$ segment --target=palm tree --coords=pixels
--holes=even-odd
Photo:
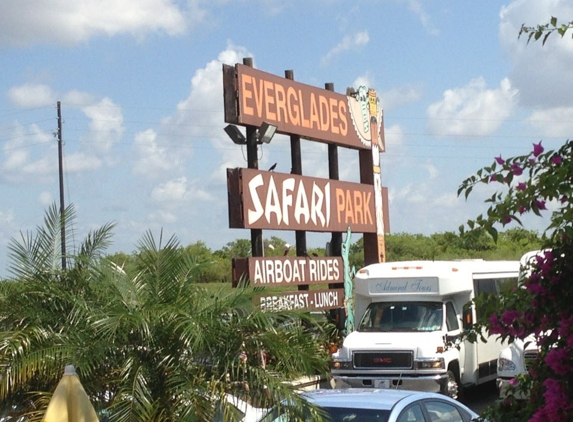
[[[37,238],[25,237],[23,243],[11,243],[12,272],[18,277],[13,281],[0,283],[0,309],[17,302],[18,306],[1,315],[0,354],[1,373],[0,386],[0,409],[25,408],[40,417],[65,363],[76,364],[83,384],[97,409],[105,410],[107,419],[115,421],[198,421],[213,420],[217,413],[223,412],[226,420],[234,420],[232,409],[222,398],[227,391],[265,407],[284,399],[300,404],[300,399],[284,381],[293,377],[327,372],[327,351],[308,333],[305,314],[291,313],[263,313],[252,306],[252,296],[260,292],[248,287],[214,290],[195,281],[206,264],[199,264],[186,254],[174,236],[164,242],[161,234],[158,240],[149,232],[143,236],[130,263],[123,269],[101,255],[109,241],[110,225],[90,234],[70,259],[71,267],[64,271],[55,264],[59,216],[54,207],[47,214],[44,228],[38,229]]]
[[[0,414],[11,412],[14,408],[31,413],[31,421],[38,410],[47,404],[49,394],[43,394],[54,388],[60,378],[64,362],[74,362],[81,367],[83,360],[83,341],[72,342],[87,335],[91,327],[85,317],[89,312],[88,302],[92,294],[90,283],[95,266],[110,241],[113,224],[108,224],[89,233],[76,248],[70,243],[66,250],[74,252],[64,258],[68,264],[66,271],[61,268],[62,257],[60,248],[62,222],[69,228],[74,226],[75,216],[74,208],[70,205],[61,216],[55,203],[46,212],[43,226],[39,226],[35,233],[21,233],[20,240],[12,239],[9,245],[9,271],[14,278],[0,282],[0,388]],[[35,390],[39,394],[30,394]]]

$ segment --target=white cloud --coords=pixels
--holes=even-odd
[[[323,65],[329,62],[335,57],[346,51],[357,49],[360,49],[369,43],[369,36],[367,31],[361,31],[363,32],[358,32],[352,35],[348,35],[343,38],[343,40],[327,53],[321,60],[321,62]]]
[[[462,202],[455,192],[446,192],[439,196],[435,199],[435,203],[436,209],[443,208],[453,208],[459,206]]]
[[[154,32],[161,32],[171,35],[179,35],[186,31],[189,20],[202,20],[205,13],[193,1],[189,1],[189,13],[182,9],[177,0],[76,0],[72,1],[62,0],[46,0],[39,2],[34,0],[0,1],[0,46],[13,46],[17,47],[49,43],[73,45],[101,35],[112,36],[120,34],[130,34],[138,38]]]
[[[461,88],[449,89],[444,92],[442,101],[430,105],[427,110],[428,124],[428,131],[434,135],[443,136],[447,135],[466,136],[482,136],[490,134],[496,130],[512,113],[516,104],[517,90],[512,87],[509,79],[503,79],[497,89],[487,89],[485,81],[482,77],[473,79],[467,86]]]
[[[124,130],[122,109],[109,98],[104,98],[96,103],[82,107],[83,113],[90,119],[88,135],[81,139],[86,142],[88,151],[101,158],[109,154],[111,148],[121,140]]]
[[[212,195],[205,191],[196,187],[196,182],[188,181],[186,177],[181,177],[161,184],[152,189],[150,200],[158,207],[159,217],[167,222],[173,222],[175,217],[184,207],[188,207],[191,201],[209,201],[213,200]]]
[[[432,180],[437,178],[439,174],[439,171],[437,167],[431,163],[425,163],[423,167],[425,168],[428,174],[429,180]]]
[[[33,108],[40,107],[56,103],[56,94],[48,85],[29,83],[10,88],[7,95],[9,99],[15,106],[25,108]]]
[[[158,210],[158,211],[151,213],[147,216],[150,221],[158,221],[162,223],[174,223],[178,221],[177,217],[174,213],[162,210]]]
[[[535,111],[525,120],[530,124],[537,129],[547,137],[561,137],[565,138],[570,137],[573,132],[573,107],[558,107],[544,110]]]
[[[92,154],[87,154],[83,152],[74,152],[65,155],[65,171],[68,173],[77,173],[85,171],[91,171],[99,169],[103,163],[101,159],[96,156]]]
[[[527,43],[527,35],[523,35],[518,40],[518,35],[522,24],[533,27],[549,22],[552,16],[558,17],[560,23],[566,22],[573,14],[573,4],[567,1],[557,0],[517,0],[501,8],[500,15],[500,42],[511,64],[511,70],[509,74],[512,84],[520,93],[519,101],[522,106],[541,108],[552,108],[558,106],[566,107],[573,106],[573,98],[570,94],[573,90],[573,78],[571,78],[571,68],[573,68],[573,44],[571,40],[571,30],[563,39],[556,33],[552,34],[543,46],[541,41]]]
[[[81,142],[78,149],[77,145],[66,145],[64,128],[64,170],[68,173],[99,169],[103,164],[112,165],[116,162],[112,153],[112,147],[121,140],[124,131],[122,110],[111,99],[106,98],[96,101],[94,95],[77,91],[73,91],[62,96],[67,100],[80,100],[82,114],[89,118],[89,127],[86,135],[80,137]],[[43,131],[36,124],[26,125],[15,122],[9,140],[3,144],[4,158],[1,164],[3,178],[11,183],[29,183],[38,182],[43,183],[52,180],[57,171],[57,160],[54,160],[57,142],[54,142],[56,134]],[[8,90],[11,100],[20,107],[42,106],[53,102],[56,96],[53,89],[46,85],[25,84]],[[72,114],[79,103],[62,103]],[[42,144],[46,144],[47,148],[38,148]]]
[[[98,97],[94,95],[89,93],[77,90],[73,90],[64,94],[62,102],[69,104],[73,106],[79,106],[89,104],[93,104],[98,101]]]
[[[417,15],[420,21],[429,34],[434,35],[438,35],[439,33],[438,29],[434,27],[429,16],[424,9],[421,1],[417,0],[405,0],[410,11]],[[403,0],[399,0],[400,2],[405,1]]]
[[[55,150],[56,144],[52,133],[47,133],[34,124],[28,126],[24,126],[16,122],[9,139],[3,144],[4,159],[0,165],[2,170],[2,178],[8,182],[16,184],[35,181],[41,183],[52,177],[57,169],[55,160],[44,157],[39,158],[31,154],[32,146],[43,144],[50,145],[49,149],[50,153],[55,154]]]
[[[170,171],[182,171],[177,155],[173,153],[168,149],[159,145],[157,141],[157,134],[153,129],[147,130],[136,135],[133,147],[136,155],[136,161],[132,171],[134,174],[144,176],[150,178],[155,178]]]
[[[153,188],[151,201],[163,211],[169,208],[169,213],[154,213],[150,218],[168,222],[173,216],[172,208],[185,201],[210,201],[213,196],[205,190],[197,188],[183,176],[192,167],[194,174],[201,174],[203,178],[202,186],[210,192],[215,188],[220,188],[223,195],[226,184],[226,168],[247,167],[239,148],[224,134],[223,91],[221,80],[222,63],[231,65],[242,62],[243,57],[253,57],[247,50],[229,43],[228,47],[218,55],[217,59],[211,61],[194,73],[191,79],[189,94],[177,104],[175,114],[163,118],[156,129],[149,129],[139,132],[136,136],[133,144],[134,158],[132,173],[163,183]],[[195,147],[209,141],[215,150],[209,154],[208,160],[214,162],[210,166],[205,159],[199,162],[193,160]],[[268,156],[259,164],[264,165]]]
[[[363,75],[356,78],[353,83],[352,86],[356,89],[362,86],[364,86],[368,88],[370,88],[374,87],[375,83],[374,78],[370,73],[365,74],[367,75]]]
[[[189,193],[187,179],[184,177],[162,184],[154,188],[151,194],[151,198],[154,202],[162,204],[171,204],[186,200]]]
[[[393,185],[389,187],[390,217],[391,227],[404,225],[404,221],[408,221],[408,233],[419,233],[427,235],[446,230],[455,230],[465,219],[476,217],[467,213],[468,209],[472,210],[463,198],[458,197],[455,192],[449,191],[445,192],[440,186],[438,179],[427,179],[420,183],[409,183],[401,187]],[[426,166],[427,170],[432,174],[431,166]]]
[[[382,106],[385,111],[393,110],[402,106],[419,100],[423,96],[420,90],[411,86],[402,85],[404,86],[399,86],[378,94]]]
[[[38,197],[38,203],[42,205],[42,206],[46,208],[51,205],[54,201],[54,200],[51,193],[46,191],[43,192],[42,191]]]
[[[385,127],[384,131],[386,148],[393,146],[402,145],[404,141],[404,133],[402,127],[399,125],[394,125],[387,127]]]

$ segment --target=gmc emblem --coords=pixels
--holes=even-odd
[[[373,361],[375,363],[379,363],[390,364],[392,363],[392,359],[390,357],[386,357],[382,358],[383,357],[377,357],[379,358],[374,358]]]

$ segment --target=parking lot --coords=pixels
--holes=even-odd
[[[469,407],[476,412],[480,414],[489,406],[493,404],[498,397],[497,389],[494,382],[490,382],[467,390],[465,397],[461,401]]]

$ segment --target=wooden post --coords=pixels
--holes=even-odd
[[[302,175],[301,141],[300,136],[298,135],[290,135],[291,159],[291,174]],[[297,256],[305,256],[308,254],[307,249],[306,231],[295,231],[296,253]],[[285,70],[285,79],[294,80],[294,72],[291,70]],[[297,290],[309,290],[309,285],[299,285]]]
[[[248,125],[250,126],[246,126],[246,144],[248,168],[253,169],[258,169],[258,155],[257,132],[257,127]],[[251,239],[252,257],[259,257],[264,256],[264,250],[262,229],[251,229]],[[252,58],[243,58],[243,64],[250,67],[254,66]]]

